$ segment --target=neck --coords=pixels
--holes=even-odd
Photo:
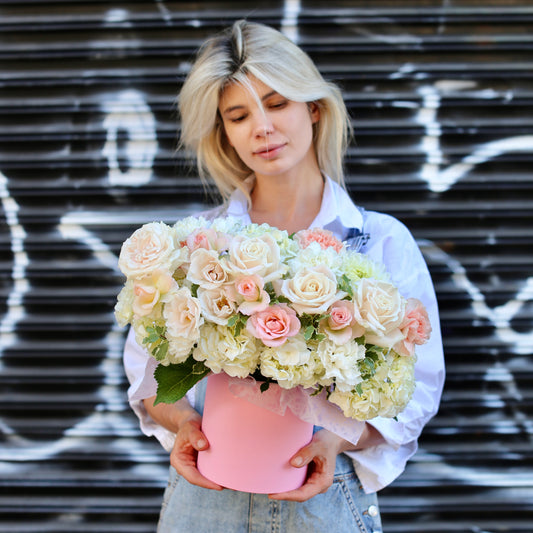
[[[308,228],[320,210],[324,186],[324,180],[318,168],[306,174],[295,175],[265,176],[256,175],[256,181],[251,195],[252,199],[252,206],[249,213],[252,221],[256,223],[267,223],[280,229],[286,230],[291,233]]]

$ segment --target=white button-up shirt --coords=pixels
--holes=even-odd
[[[328,229],[342,240],[355,235],[364,235],[369,238],[361,250],[371,258],[385,265],[393,281],[403,296],[418,298],[426,306],[432,326],[432,334],[428,343],[417,347],[417,361],[415,367],[416,390],[406,409],[395,419],[377,417],[368,422],[378,430],[386,441],[382,444],[357,451],[345,452],[353,461],[356,472],[366,492],[374,492],[388,485],[404,471],[407,462],[417,449],[417,440],[425,424],[437,412],[445,376],[443,351],[437,303],[433,286],[426,264],[414,239],[406,227],[393,217],[381,213],[361,210],[355,206],[347,193],[327,177],[320,211],[310,226]],[[145,410],[142,399],[155,395],[157,386],[153,376],[155,361],[146,350],[138,345],[131,330],[124,349],[124,362],[127,376],[131,385],[128,391],[130,405],[139,418],[142,431],[149,436],[155,436],[168,452],[172,449],[175,435],[153,421]],[[246,198],[241,191],[234,191],[223,214],[240,218],[245,223],[250,223]],[[189,390],[188,399],[194,405],[194,394]]]

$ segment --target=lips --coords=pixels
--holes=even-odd
[[[270,159],[276,157],[282,150],[286,144],[282,143],[280,144],[275,144],[262,147],[254,151],[253,154],[263,158]]]

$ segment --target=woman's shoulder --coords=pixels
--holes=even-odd
[[[389,214],[383,212],[368,210],[361,208],[360,209],[363,215],[364,225],[364,231],[369,234],[382,237],[389,236],[396,237],[413,238],[411,233],[405,224],[395,217]]]

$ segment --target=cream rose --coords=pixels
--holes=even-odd
[[[190,254],[190,263],[186,278],[193,283],[197,284],[204,289],[216,289],[228,281],[228,274],[224,269],[219,259],[219,253],[214,250],[208,250],[203,248],[199,248]]]
[[[365,342],[382,347],[389,348],[401,340],[403,336],[399,328],[404,317],[405,301],[395,286],[387,282],[364,278],[357,284],[353,299],[354,305],[355,320],[367,330],[365,334]]]
[[[281,262],[279,246],[273,237],[269,234],[259,235],[260,236],[248,237],[238,235],[232,239],[229,249],[229,253],[225,260],[227,270],[236,276],[250,275],[255,274],[261,276],[266,283],[275,279],[279,279],[286,271],[286,266]]]
[[[337,281],[333,272],[328,268],[324,266],[317,266],[310,268],[303,268],[298,271],[292,279],[288,279],[281,282],[279,289],[282,295],[289,299],[291,303],[291,307],[295,309],[299,315],[304,313],[313,314],[324,313],[335,301],[340,300],[347,295],[344,292],[337,290]]]
[[[134,297],[133,306],[133,311],[137,317],[146,316],[153,312],[155,308],[159,303],[162,296],[168,292],[174,287],[177,287],[177,283],[169,273],[162,271],[157,271],[152,274],[134,281],[133,286]]]
[[[220,325],[227,325],[229,318],[237,312],[237,304],[231,297],[229,289],[223,286],[216,289],[208,289],[198,288],[198,297],[202,309],[202,313],[206,319]]]
[[[167,270],[171,272],[187,260],[187,249],[176,247],[173,229],[161,222],[146,224],[134,232],[131,237],[126,240],[122,246],[118,263],[120,270],[129,278],[147,275],[156,270]]]

